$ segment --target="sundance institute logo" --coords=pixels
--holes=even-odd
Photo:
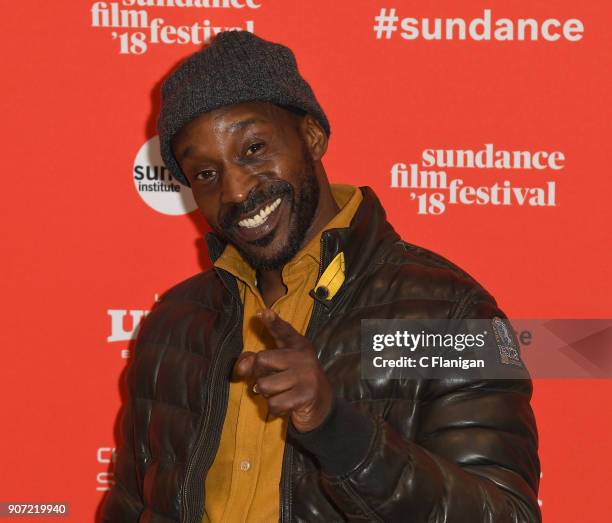
[[[166,168],[161,158],[159,147],[159,137],[155,136],[142,145],[135,158],[133,169],[133,177],[136,189],[143,201],[150,207],[156,211],[168,215],[181,215],[189,213],[197,208],[190,188],[184,186],[177,181]]]

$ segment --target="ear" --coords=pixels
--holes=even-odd
[[[314,161],[321,160],[327,150],[328,142],[328,137],[324,130],[318,121],[309,114],[306,114],[301,121],[301,131],[310,153]]]

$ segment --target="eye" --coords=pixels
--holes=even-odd
[[[197,172],[195,175],[195,179],[201,181],[210,181],[216,176],[216,172],[213,170],[204,170]]]
[[[257,142],[250,145],[247,149],[247,155],[250,155],[255,153],[265,146],[265,144],[261,142]]]

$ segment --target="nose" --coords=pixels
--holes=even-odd
[[[257,178],[252,172],[240,166],[233,165],[228,167],[224,171],[223,176],[221,200],[223,204],[232,203],[242,203],[248,196],[250,192],[257,183]]]

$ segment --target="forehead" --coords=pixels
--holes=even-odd
[[[243,103],[225,106],[197,116],[178,131],[173,140],[177,142],[192,134],[206,131],[232,133],[240,132],[253,123],[266,123],[276,125],[282,125],[286,123],[288,118],[288,112],[273,104],[265,102],[243,102]]]

